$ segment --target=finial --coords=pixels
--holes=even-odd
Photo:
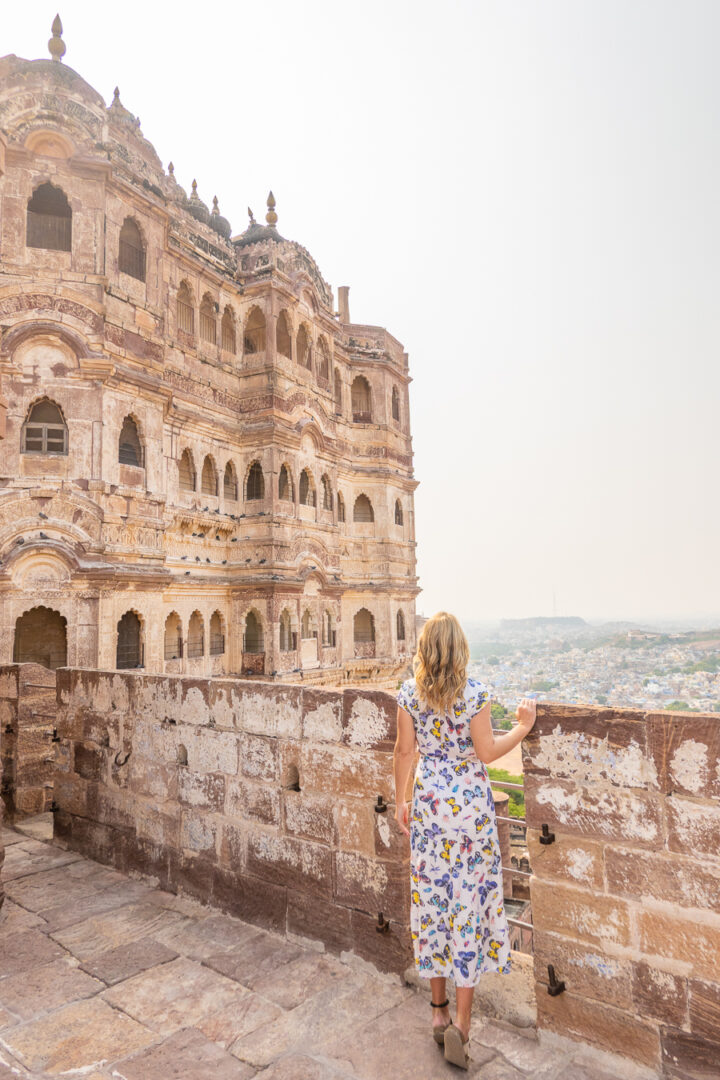
[[[275,227],[278,221],[278,217],[274,209],[276,201],[272,191],[270,191],[267,200],[268,211],[266,215],[266,221],[269,226]]]
[[[120,105],[120,97],[119,86],[115,86],[113,93],[113,104],[117,104]]]
[[[168,172],[170,176],[174,177],[174,165],[172,161],[168,163]]]
[[[218,197],[215,195],[213,198],[213,204],[212,215],[219,215],[219,208]]]
[[[193,179],[191,186],[192,190],[192,196],[196,198],[198,197],[197,194],[197,183],[196,179]]]
[[[48,47],[53,60],[59,62],[66,51],[66,46],[62,39],[63,27],[58,13],[56,15],[51,27],[52,37],[48,42]]]
[[[250,207],[247,208],[249,219],[249,225],[253,225],[257,224],[255,219],[254,216],[253,212]]]

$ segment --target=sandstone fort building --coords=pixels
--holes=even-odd
[[[347,288],[340,288],[337,301],[308,250],[281,235],[272,192],[265,217],[235,236],[215,197],[209,208],[194,183],[188,196],[115,93],[111,106],[61,59],[65,49],[57,19],[47,60],[27,61],[12,55],[0,59],[0,412],[6,431],[0,446],[0,663],[34,661],[49,667],[120,668],[202,675],[237,673],[326,682],[392,678],[404,669],[414,647],[416,579],[408,356],[385,328],[351,323]]]

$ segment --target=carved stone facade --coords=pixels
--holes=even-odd
[[[272,193],[265,221],[232,238],[228,220],[180,187],[116,95],[110,107],[78,74],[56,60],[26,61],[11,55],[0,59],[0,419],[7,399],[6,437],[0,444],[0,663],[31,661],[51,666],[143,667],[146,671],[197,674],[250,673],[330,683],[360,679],[389,680],[404,670],[415,646],[416,569],[407,356],[399,342],[381,327],[351,324],[346,289],[341,289],[338,315],[332,293],[306,249],[280,236]]]

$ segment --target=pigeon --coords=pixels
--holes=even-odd
[[[240,514],[237,520],[244,518],[245,518],[246,515],[244,514]]]
[[[49,539],[49,537],[44,532],[40,531],[39,536],[42,539]]]
[[[261,565],[266,563],[266,558],[262,558],[264,559],[260,559],[259,562]]]
[[[221,536],[218,534],[217,533],[215,539],[217,540],[221,540]]]
[[[198,534],[195,532],[193,532],[192,535],[193,537],[197,537]]]
[[[185,561],[189,557],[186,555],[182,556],[181,555],[181,560]]]
[[[218,514],[220,513],[219,509],[215,509],[213,512],[213,513]]]
[[[232,537],[231,542],[233,542],[233,543],[238,541],[238,538],[233,538]]]
[[[20,545],[24,544],[25,540],[25,538],[23,537],[19,537],[16,542],[19,546]]]
[[[203,511],[206,512],[209,510],[209,507],[207,506],[203,508]]]
[[[227,564],[227,560],[222,560],[222,565],[226,565]]]
[[[49,516],[42,512],[39,512],[38,516],[42,519],[47,520]]]
[[[190,574],[190,571],[185,571],[185,574],[186,576]]]
[[[251,562],[251,558],[246,558],[245,562],[247,563]]]
[[[198,538],[203,538],[205,537],[205,533],[203,532],[197,534]]]
[[[200,562],[201,561],[199,556],[196,556],[195,559],[196,562]]]

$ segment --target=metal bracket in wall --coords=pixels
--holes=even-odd
[[[384,915],[381,911],[378,915],[378,920],[375,928],[378,933],[388,933],[390,926],[390,922],[384,918]]]
[[[555,842],[555,834],[550,832],[548,824],[543,823],[541,827],[541,834],[539,837],[539,843],[543,845],[548,845]]]
[[[378,795],[376,804],[374,805],[374,809],[376,813],[385,813],[388,807],[384,800],[382,795]]]
[[[129,759],[132,751],[130,749],[122,758],[122,751],[118,751],[115,756],[114,761],[116,766],[121,767],[125,765]]]
[[[565,982],[556,978],[554,967],[552,964],[548,964],[548,976],[549,980],[548,989],[548,993],[552,996],[556,996],[565,991]]]

